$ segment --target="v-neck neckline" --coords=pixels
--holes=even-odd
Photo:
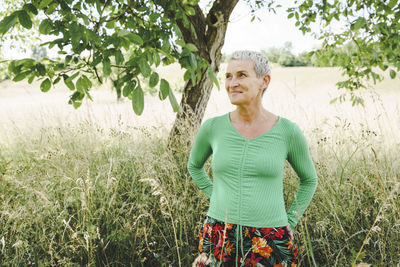
[[[232,112],[228,112],[226,116],[227,120],[228,123],[233,130],[239,136],[246,141],[250,141],[261,138],[261,137],[269,135],[271,131],[275,129],[280,122],[281,120],[281,118],[278,114],[278,119],[274,126],[270,129],[263,133],[253,138],[247,139],[249,138],[244,137],[239,131],[232,123],[231,121],[230,114]]]

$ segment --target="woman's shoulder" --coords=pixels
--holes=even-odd
[[[218,123],[220,123],[225,120],[229,113],[224,113],[226,114],[219,115],[212,117],[209,118],[204,120],[203,125],[207,126],[218,125]]]
[[[298,124],[294,121],[285,117],[279,116],[279,118],[280,122],[283,127],[281,128],[284,129],[286,133],[287,132],[289,136],[291,136],[296,133],[301,133],[302,131]]]
[[[292,128],[297,126],[297,123],[285,117],[281,116],[279,116],[279,120],[281,124],[282,124],[287,128]]]

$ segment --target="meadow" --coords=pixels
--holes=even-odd
[[[40,92],[39,84],[14,83],[5,80],[0,87],[0,266],[190,266],[196,256],[198,233],[207,210],[208,200],[197,188],[186,170],[187,158],[191,147],[182,145],[181,150],[172,152],[167,149],[167,136],[175,116],[169,103],[160,101],[157,96],[147,95],[143,116],[134,115],[129,100],[117,100],[109,85],[100,86],[93,91],[94,102],[87,101],[77,110],[67,104],[70,91],[61,85],[46,93]],[[349,102],[329,104],[330,100],[340,94],[334,84],[342,78],[337,68],[285,68],[275,67],[272,71],[272,82],[264,97],[264,106],[274,113],[296,122],[306,135],[319,178],[319,183],[313,201],[295,229],[294,238],[299,251],[299,266],[400,266],[400,200],[399,196],[400,174],[400,80],[388,78],[361,93],[365,100],[365,106],[352,106]],[[220,74],[221,90],[213,89],[204,119],[234,110],[224,92],[222,74]],[[298,178],[288,163],[285,168],[284,182],[286,206],[290,205],[298,186]],[[182,86],[181,70],[176,66],[159,70],[179,92]]]

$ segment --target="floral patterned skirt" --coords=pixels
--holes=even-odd
[[[255,266],[259,267],[268,266],[296,266],[297,262],[297,249],[292,240],[288,226],[269,228],[261,228],[242,226],[222,222],[207,216],[201,229],[199,235],[199,255],[194,262],[193,266],[201,267],[228,266]]]

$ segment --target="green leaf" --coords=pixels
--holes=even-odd
[[[36,66],[36,69],[41,76],[45,76],[46,74],[46,69],[44,65],[40,63],[39,62]]]
[[[12,27],[13,27],[16,21],[17,17],[17,13],[15,12],[10,15],[4,18],[0,23],[0,34],[4,34],[5,33]]]
[[[25,10],[21,10],[19,11],[18,12],[18,18],[20,23],[24,28],[31,29],[32,27],[32,22],[30,17],[26,11]]]
[[[135,88],[136,85],[136,81],[134,80],[130,81],[128,81],[122,92],[124,97],[128,97]]]
[[[71,38],[72,50],[77,53],[77,52],[79,48],[80,40],[83,39],[82,33],[79,26],[75,21],[74,23],[70,24],[69,30],[70,29]]]
[[[75,86],[71,78],[66,75],[63,75],[65,85],[71,90],[75,90]]]
[[[148,77],[150,75],[151,69],[147,62],[144,58],[141,58],[139,61],[139,67],[140,71],[144,77]]]
[[[41,0],[39,5],[39,9],[43,9],[44,7],[48,7],[49,5],[52,1],[53,0]]]
[[[45,11],[46,16],[47,15],[51,15],[53,12],[54,14],[54,12],[58,6],[58,3],[57,2],[53,2]],[[81,14],[81,18],[82,16],[84,20],[86,18],[84,18],[85,16]]]
[[[13,78],[13,81],[16,82],[20,81],[26,78],[26,76],[27,76],[31,73],[33,72],[31,71],[27,71],[20,73]]]
[[[191,70],[190,69],[190,73],[193,86],[194,85],[196,85],[197,81],[196,83],[196,78],[195,71]]]
[[[185,10],[186,8],[186,13],[190,16],[194,16],[195,14],[196,13],[194,8],[189,6],[186,6]]]
[[[178,38],[182,38],[183,37],[182,33],[179,28],[179,26],[175,23],[173,24],[172,25],[172,26]]]
[[[158,73],[154,72],[153,72],[150,77],[149,85],[150,87],[154,87],[158,84],[159,80],[159,77]]]
[[[60,76],[58,76],[53,82],[53,84],[56,84],[61,80]]]
[[[149,51],[145,53],[147,60],[149,64],[149,65],[153,65],[154,61],[153,55],[152,55],[151,51]]]
[[[144,96],[142,88],[141,88],[139,84],[133,91],[132,100],[132,104],[134,111],[137,115],[141,115],[143,111],[144,107]]]
[[[179,106],[175,97],[172,91],[173,90],[169,90],[169,92],[168,96],[172,107],[174,112],[178,112],[179,110]]]
[[[129,33],[129,34],[125,36],[132,42],[138,45],[143,45],[143,39],[138,35],[134,33]]]
[[[185,41],[181,39],[179,39],[174,42],[182,47],[185,47]]]
[[[154,60],[156,67],[158,67],[161,61],[160,55],[159,55],[157,51],[154,51],[153,54]]]
[[[365,18],[363,17],[359,17],[351,26],[351,30],[355,31],[363,27],[367,22]]]
[[[95,55],[95,56],[92,62],[91,61],[91,66],[95,67],[101,62],[102,62],[103,57],[101,56],[103,55]]]
[[[82,101],[75,101],[72,103],[74,108],[76,109],[80,107],[82,105]]]
[[[24,9],[30,12],[35,15],[38,15],[38,11],[34,5],[32,4],[25,4],[23,8]]]
[[[170,50],[171,46],[169,42],[169,39],[168,38],[164,38],[162,44],[162,50],[168,52]]]
[[[110,21],[108,22],[107,22],[105,26],[106,26],[106,28],[110,29],[114,29],[115,27],[115,21]]]
[[[109,76],[111,73],[111,66],[110,61],[107,57],[107,59],[103,60],[103,73],[105,76]]]
[[[82,103],[82,99],[84,98],[84,93],[77,91],[75,91],[70,97],[69,101],[68,102],[69,104],[73,104],[74,108],[76,109],[80,107]]]
[[[32,72],[31,76],[28,78],[28,82],[30,85],[33,81],[35,77],[35,73]]]
[[[166,99],[169,94],[170,89],[170,85],[169,85],[168,81],[164,80],[166,79],[161,79],[160,88],[160,92],[159,96],[161,100],[162,100]]]
[[[189,57],[190,64],[192,68],[193,69],[197,69],[197,61],[195,56],[192,52]]]
[[[40,88],[42,92],[46,92],[50,90],[51,84],[51,82],[49,78],[48,78],[42,82],[40,86]]]
[[[159,13],[152,13],[149,17],[152,22],[156,22],[160,15]]]
[[[379,65],[379,66],[384,72],[388,67],[389,66],[385,64],[381,62]]]
[[[218,90],[220,90],[220,87],[217,79],[215,75],[214,74],[213,70],[210,65],[208,68],[208,75],[214,84],[217,86]]]
[[[288,18],[292,18],[294,15],[294,13],[289,13]]]
[[[39,32],[42,34],[49,34],[52,26],[51,21],[48,19],[46,19],[42,21],[39,26]]]
[[[92,87],[92,83],[88,77],[87,76],[83,74],[81,77],[82,78],[84,83],[85,83],[85,85],[84,89],[86,89],[86,90],[91,88]]]
[[[124,57],[120,50],[117,50],[114,55],[116,64],[119,65],[123,63],[124,61]]]
[[[390,70],[390,76],[393,80],[396,76],[396,72],[394,70]]]
[[[79,72],[76,72],[71,76],[69,78],[71,81],[76,78],[79,74]]]
[[[84,80],[84,78],[82,78],[82,76],[77,80],[76,85],[77,92],[78,91],[83,93],[87,88],[85,87],[87,86]]]
[[[390,0],[388,4],[388,6],[391,10],[392,9],[396,6],[397,2],[397,0]]]
[[[192,52],[194,52],[198,51],[198,49],[195,45],[191,43],[188,43],[184,46],[187,48]]]
[[[67,55],[65,58],[65,63],[67,66],[70,62],[72,58],[72,55]]]
[[[191,78],[191,71],[190,70],[186,70],[184,74],[184,80],[185,82]]]
[[[35,65],[36,61],[32,59],[28,58],[24,58],[26,59],[16,60],[15,62],[15,66],[22,66],[26,68],[33,67],[31,66]]]

